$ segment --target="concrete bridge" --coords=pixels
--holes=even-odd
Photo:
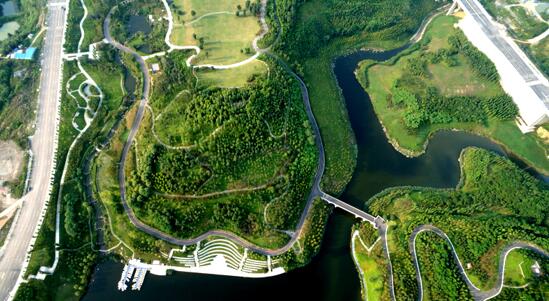
[[[385,224],[385,220],[379,216],[374,217],[374,216],[352,206],[347,203],[336,198],[323,192],[320,192],[320,197],[325,201],[334,206],[352,214],[357,218],[359,218],[372,224],[377,230],[381,225]]]

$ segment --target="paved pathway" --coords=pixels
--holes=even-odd
[[[506,260],[509,253],[516,249],[527,249],[535,252],[545,257],[549,257],[549,253],[546,251],[535,245],[525,242],[516,241],[511,243],[504,247],[500,254],[499,260],[497,281],[495,287],[489,290],[484,291],[479,288],[470,280],[450,238],[440,229],[432,225],[422,225],[415,228],[410,237],[410,250],[416,272],[416,276],[419,291],[418,300],[423,300],[423,282],[420,268],[417,256],[416,243],[417,236],[421,233],[429,231],[434,233],[445,240],[450,245],[453,258],[458,266],[459,272],[475,300],[487,300],[496,297],[502,290],[504,283],[504,276]]]

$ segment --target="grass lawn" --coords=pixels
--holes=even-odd
[[[268,67],[263,61],[255,60],[240,67],[230,69],[220,70],[215,70],[199,69],[197,72],[197,76],[200,84],[204,86],[215,86],[223,88],[232,88],[243,87],[254,77],[268,72]]]
[[[194,64],[215,64],[219,65],[236,63],[246,59],[252,54],[241,51],[249,48],[253,53],[252,44],[253,40],[260,30],[258,18],[250,14],[247,16],[237,17],[235,14],[237,10],[237,5],[243,5],[243,2],[234,0],[229,1],[195,0],[179,0],[174,2],[177,9],[172,9],[174,17],[174,29],[171,38],[173,43],[177,45],[194,45],[198,46],[200,37],[204,39],[204,47],[199,57],[195,59]],[[184,14],[180,15],[178,10],[183,10]],[[191,11],[196,13],[192,16]]]
[[[364,276],[363,283],[363,300],[381,300],[385,289],[385,270],[386,268],[383,264],[383,257],[381,244],[378,242],[369,254],[357,237],[355,241],[355,250],[354,254],[359,264],[361,269]]]
[[[486,124],[470,123],[450,123],[425,125],[414,131],[407,128],[403,120],[405,108],[400,108],[389,105],[387,98],[395,81],[402,76],[404,67],[408,59],[413,59],[419,56],[423,50],[418,50],[404,56],[393,65],[382,63],[372,65],[370,60],[360,65],[356,73],[359,80],[367,89],[376,113],[386,129],[389,138],[402,152],[413,155],[419,154],[424,150],[426,142],[433,133],[442,129],[459,129],[476,133],[488,137],[505,146],[507,150],[515,154],[544,173],[549,173],[549,161],[546,156],[549,152],[549,147],[545,145],[533,133],[525,135],[521,133],[513,121],[499,121],[490,119]],[[459,54],[458,58],[459,62],[458,66],[450,67],[443,63],[426,65],[431,76],[425,80],[425,84],[437,87],[444,96],[455,96],[459,95],[468,96],[489,97],[504,93],[498,83],[486,81],[475,74],[472,68],[463,56]],[[432,38],[427,48],[431,51],[447,47],[446,37],[456,30],[453,25],[457,18],[449,16],[442,16],[435,19],[428,29],[426,36]]]
[[[189,94],[185,92],[182,92],[164,108],[155,108],[154,115],[154,130],[160,140],[165,143],[174,146],[190,146],[195,144],[199,139],[204,137],[211,133],[215,129],[201,130],[198,134],[192,131],[186,123],[184,119],[184,110],[186,109],[189,99]],[[145,116],[145,121],[149,130],[151,129],[151,116],[150,111],[146,111]]]
[[[531,267],[535,262],[529,257],[525,251],[521,250],[516,250],[509,253],[506,263],[505,274],[505,279],[504,283],[507,285],[519,286],[524,285],[530,281],[533,276],[532,272]]]

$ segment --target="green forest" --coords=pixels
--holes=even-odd
[[[355,37],[365,40],[394,40],[411,36],[417,29],[425,16],[441,5],[445,1],[434,1],[430,0],[414,1],[409,0],[403,1],[396,0],[384,1],[369,1],[355,0],[341,1],[335,0],[315,1],[285,0],[277,2],[279,17],[282,24],[282,30],[284,37],[277,47],[282,53],[299,66],[306,58],[315,57],[329,43],[334,41],[338,38]],[[310,6],[315,6],[315,14],[300,15],[298,22],[293,22],[296,17],[296,7],[304,2]],[[289,25],[290,30],[283,30]]]
[[[268,13],[268,23],[277,30],[276,35],[267,36],[267,41],[276,41],[272,49],[278,56],[286,61],[303,79],[307,85],[313,111],[320,128],[326,153],[326,169],[322,182],[323,190],[338,195],[350,180],[356,163],[356,145],[342,96],[333,74],[332,67],[333,60],[338,56],[363,48],[392,48],[404,45],[419,27],[423,19],[446,2],[430,0],[412,1],[408,0],[356,1],[312,0],[308,1],[292,0],[282,0],[277,2]],[[351,23],[357,25],[348,28]]]
[[[156,228],[183,238],[191,238],[212,229],[227,229],[261,244],[276,248],[288,239],[272,229],[294,229],[309,194],[312,178],[316,168],[316,149],[311,128],[307,120],[298,86],[274,61],[269,61],[270,74],[257,78],[246,87],[238,89],[203,88],[197,85],[191,71],[185,64],[185,53],[174,52],[160,60],[163,72],[156,78],[150,105],[154,114],[147,117],[137,139],[137,165],[129,177],[128,199],[139,217]]]
[[[370,210],[374,215],[379,214],[391,222],[389,234],[394,246],[391,250],[391,259],[393,266],[397,299],[411,300],[417,298],[417,288],[415,274],[409,250],[409,239],[412,232],[416,227],[426,224],[434,225],[444,231],[452,241],[463,264],[472,263],[472,268],[466,271],[478,287],[485,290],[494,286],[496,278],[498,254],[505,245],[514,241],[524,241],[532,243],[546,250],[549,249],[548,217],[549,213],[549,187],[521,169],[508,159],[481,149],[469,148],[463,152],[460,161],[462,165],[462,177],[460,185],[455,189],[403,188],[390,189],[373,198],[368,205]],[[463,294],[463,284],[461,278],[455,276],[451,259],[447,259],[447,249],[443,241],[421,238],[427,234],[423,233],[418,235],[418,244],[436,252],[419,250],[423,278],[433,290],[432,294],[447,294],[439,290],[444,287],[457,289],[452,294]],[[440,273],[454,273],[454,276],[442,277]],[[442,271],[441,265],[450,269]]]

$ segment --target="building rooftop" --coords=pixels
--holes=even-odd
[[[24,49],[20,49],[16,51],[13,53],[13,57],[14,59],[27,60],[32,60],[36,51],[36,48],[32,47],[31,47]]]

